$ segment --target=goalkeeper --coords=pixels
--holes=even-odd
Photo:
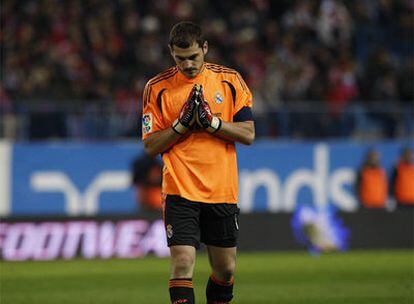
[[[232,69],[219,65],[205,62],[204,58],[208,50],[208,45],[199,26],[190,22],[180,22],[173,27],[170,33],[169,48],[176,65],[159,74],[147,82],[143,96],[142,132],[145,151],[153,156],[161,152],[164,164],[162,189],[164,201],[164,219],[168,245],[171,253],[171,269],[169,287],[171,303],[195,303],[192,280],[196,254],[196,250],[202,241],[206,246],[212,271],[207,283],[206,290],[207,303],[229,303],[233,297],[233,276],[235,271],[237,242],[239,229],[237,200],[238,188],[237,164],[235,142],[239,142],[248,145],[252,144],[255,136],[252,114],[252,95],[239,73]]]

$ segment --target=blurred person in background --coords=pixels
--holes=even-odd
[[[414,207],[414,164],[413,153],[411,149],[407,147],[403,149],[400,155],[399,159],[397,163],[394,167],[391,176],[390,186],[390,190],[391,196],[395,199],[397,203],[397,207]]]
[[[233,297],[233,287],[238,235],[238,179],[235,143],[252,144],[255,134],[252,112],[252,94],[238,72],[224,66],[205,62],[204,58],[208,51],[208,44],[199,25],[191,22],[181,22],[174,25],[170,33],[169,48],[176,65],[149,80],[145,88],[143,98],[142,131],[145,150],[150,156],[161,154],[164,162],[163,179],[163,192],[165,196],[164,219],[168,245],[171,253],[171,268],[169,287],[171,303],[195,303],[192,279],[195,265],[196,251],[202,241],[206,246],[212,272],[207,282],[206,291],[207,303],[229,303]]]
[[[161,211],[162,207],[162,193],[161,189],[162,177],[162,162],[156,158],[148,156],[148,155],[144,153],[133,161],[132,168],[132,183],[136,191],[136,204],[140,207],[140,211]]]
[[[365,159],[357,174],[356,187],[356,193],[362,207],[370,209],[381,208],[385,208],[388,198],[388,183],[386,173],[380,162],[380,155],[378,151],[374,149],[370,149],[365,156]]]

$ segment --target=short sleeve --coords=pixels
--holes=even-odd
[[[150,136],[153,133],[165,129],[162,114],[160,109],[157,103],[156,97],[156,93],[153,87],[147,83],[144,90],[143,97],[142,129],[142,138],[143,140]]]
[[[237,114],[242,108],[247,107],[251,108],[253,103],[252,100],[252,94],[249,89],[247,85],[239,73],[235,73],[232,83],[234,85],[235,91],[235,104],[234,111],[233,115]]]

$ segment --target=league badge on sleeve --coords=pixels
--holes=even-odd
[[[145,134],[150,133],[152,130],[152,123],[153,125],[152,118],[152,114],[150,113],[146,113],[148,114],[143,114],[142,119],[142,133]]]

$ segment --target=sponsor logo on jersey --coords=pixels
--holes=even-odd
[[[152,114],[150,113],[146,113],[148,114],[144,114],[142,118],[142,133],[145,134],[146,134],[152,131]]]

